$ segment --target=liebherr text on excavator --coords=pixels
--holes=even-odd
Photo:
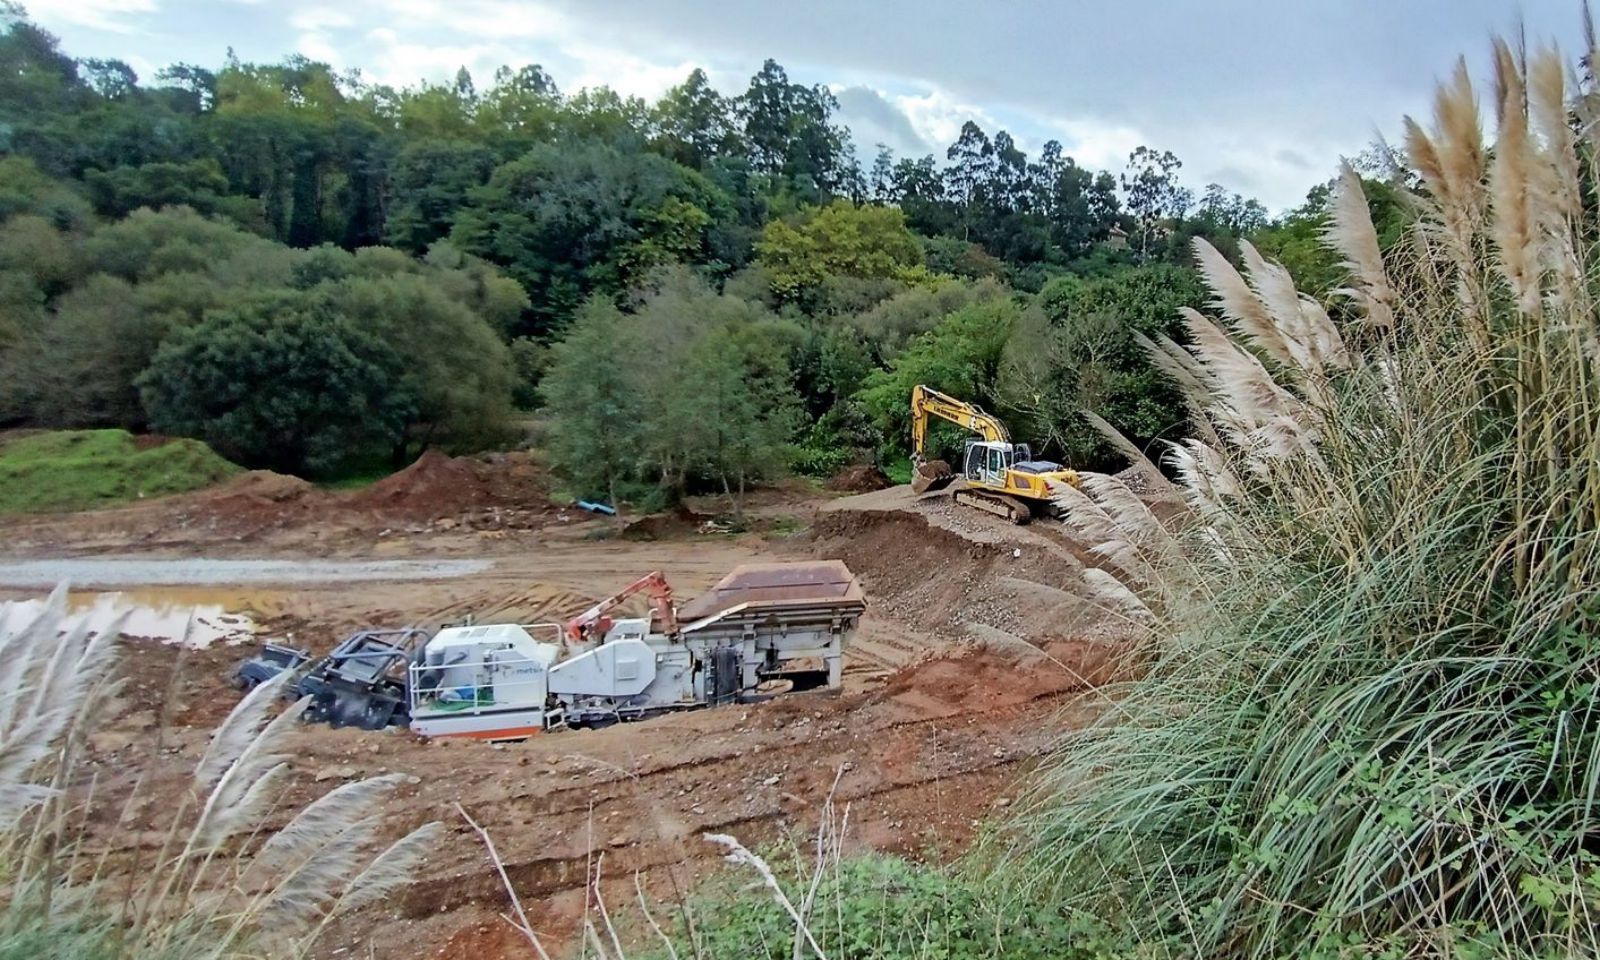
[[[980,408],[919,384],[912,390],[911,403],[913,443],[913,489],[918,495],[953,485],[952,499],[1004,517],[1019,525],[1039,516],[1054,516],[1060,485],[1079,486],[1078,473],[1053,462],[1033,459],[1028,444],[1013,444],[1003,423]],[[927,437],[930,418],[942,419],[978,435],[981,439],[966,440],[960,471],[954,471],[946,461],[927,459]]]

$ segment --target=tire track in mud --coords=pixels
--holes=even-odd
[[[515,837],[519,824],[552,811],[568,822],[567,836],[601,840],[578,851],[544,853],[531,857],[505,856],[504,865],[519,897],[529,902],[583,889],[589,881],[595,855],[603,851],[610,877],[650,872],[695,861],[715,862],[721,854],[698,838],[705,833],[728,833],[751,845],[773,840],[784,822],[797,821],[821,806],[825,793],[805,798],[785,792],[757,813],[730,811],[696,816],[680,808],[699,809],[701,799],[662,786],[678,774],[689,774],[691,784],[750,783],[726,768],[746,764],[766,770],[784,761],[815,767],[820,758],[850,756],[849,741],[872,746],[910,735],[901,746],[914,760],[885,779],[882,771],[869,771],[864,783],[851,787],[848,774],[834,802],[876,805],[881,817],[902,807],[915,818],[919,800],[929,793],[951,792],[952,806],[965,818],[972,797],[994,796],[996,781],[1034,760],[1053,738],[1063,714],[1084,697],[1084,688],[1071,686],[982,710],[954,710],[813,736],[802,741],[685,760],[600,781],[586,781],[540,794],[531,790],[480,802],[462,801],[472,816],[498,838]],[[401,911],[414,919],[504,897],[496,877],[457,864],[446,876],[417,878],[403,897]],[[624,812],[624,823],[648,823],[653,831],[641,836],[603,840],[619,828],[598,818]],[[869,703],[847,707],[831,720],[860,715],[860,710],[889,703],[896,697],[873,697]],[[1039,732],[1037,737],[1017,737],[1018,729]],[[915,760],[932,747],[932,761]],[[661,824],[676,822],[670,836]]]
[[[721,853],[700,839],[706,833],[730,834],[751,846],[773,839],[776,823],[797,818],[794,812],[779,805],[759,813],[702,821],[684,836],[648,838],[589,849],[580,853],[510,861],[502,864],[519,898],[529,902],[584,888],[592,879],[596,854],[604,852],[611,877],[644,873],[697,860],[719,860]],[[497,876],[477,870],[431,879],[415,879],[398,903],[403,914],[415,919],[503,898],[505,890]],[[835,804],[859,804],[873,800],[887,806],[900,796],[928,790],[980,790],[991,786],[996,771],[1017,767],[1036,759],[1032,754],[980,761],[931,776],[879,784],[854,792],[842,791],[834,797]]]
[[[795,743],[762,744],[759,755],[746,748],[733,752],[691,758],[639,771],[616,768],[620,776],[597,783],[588,782],[540,793],[529,791],[511,794],[481,803],[473,809],[494,809],[536,799],[558,800],[570,795],[582,795],[584,804],[633,799],[618,791],[597,794],[596,789],[607,786],[629,784],[636,790],[649,781],[690,770],[696,771],[696,780],[704,780],[707,766],[783,755],[790,751],[832,753],[829,748],[843,741],[855,740],[970,718],[982,717],[1002,720],[1040,701],[1075,698],[1086,691],[1081,685],[1039,694],[1025,701],[1013,701],[991,710],[979,711],[954,711],[925,716],[904,718],[865,728],[849,729]],[[575,751],[567,757],[589,762],[589,758]]]
[[[482,825],[515,827],[515,821],[498,816],[501,811],[515,810],[519,815],[597,809],[609,804],[642,803],[652,796],[674,798],[676,793],[660,794],[657,782],[688,773],[693,783],[729,783],[738,781],[718,775],[719,768],[744,763],[760,766],[818,756],[844,756],[853,741],[873,742],[892,735],[929,729],[937,737],[939,725],[961,726],[962,735],[971,736],[965,727],[980,719],[990,725],[983,742],[1003,738],[1017,727],[1012,721],[1020,714],[1043,714],[1066,708],[1089,692],[1083,685],[1069,684],[1019,700],[1009,700],[986,709],[962,710],[916,692],[854,694],[847,700],[815,694],[829,712],[821,722],[848,722],[875,708],[885,711],[925,711],[932,705],[939,711],[916,716],[886,717],[867,726],[849,726],[789,742],[763,743],[754,738],[755,731],[729,731],[729,736],[746,740],[726,752],[694,756],[642,770],[632,770],[591,757],[580,750],[586,731],[567,731],[544,736],[571,741],[576,749],[548,758],[551,763],[574,761],[614,774],[602,779],[592,777],[544,791],[525,789],[483,798],[458,798]],[[153,836],[88,850],[96,857],[119,858],[159,848],[164,839]],[[295,813],[290,805],[262,818],[253,829],[271,831],[284,827]],[[396,798],[416,816],[432,799],[414,786]],[[359,771],[363,777],[399,767],[414,768],[386,749],[368,754],[384,760],[383,768]],[[947,775],[940,770],[918,780],[866,790],[861,796],[870,797],[888,790],[910,789]],[[702,828],[711,831],[742,820],[758,822],[784,815],[782,810],[767,814],[708,823]],[[629,724],[624,729],[648,733],[650,724]],[[442,748],[409,744],[436,756]],[[777,702],[790,705],[800,702],[803,695]],[[472,745],[442,750],[477,749],[485,745]]]

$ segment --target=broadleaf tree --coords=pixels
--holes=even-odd
[[[284,292],[212,314],[205,322],[178,332],[163,344],[138,382],[153,429],[202,439],[229,459],[245,464],[294,473],[326,471],[375,444],[386,448],[397,442],[416,407],[415,399],[401,387],[402,359],[379,335],[364,331],[337,313],[324,299],[308,293]]]
[[[631,480],[639,466],[641,447],[645,440],[649,407],[638,380],[635,362],[643,356],[644,346],[635,324],[629,322],[613,304],[593,299],[577,314],[566,337],[554,347],[549,370],[541,385],[550,424],[549,444],[554,461],[581,496],[604,495],[612,506],[618,505],[623,482]]]

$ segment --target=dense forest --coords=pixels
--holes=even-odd
[[[573,494],[665,500],[695,488],[737,491],[791,469],[823,477],[853,462],[891,463],[904,455],[908,390],[919,381],[992,408],[1047,454],[1074,465],[1102,466],[1114,456],[1078,411],[1093,407],[1139,444],[1184,435],[1185,406],[1140,347],[1146,333],[1183,339],[1176,308],[1206,299],[1189,261],[1194,236],[1234,258],[1247,237],[1315,289],[1338,286],[1343,269],[1318,243],[1328,188],[1274,222],[1260,204],[1212,183],[1196,195],[1173,154],[1140,146],[1122,171],[1085,170],[1052,141],[1030,158],[1009,134],[967,123],[944,156],[897,158],[881,147],[863,164],[826,86],[796,83],[770,59],[736,96],[717,91],[698,69],[653,104],[603,88],[565,91],[538,65],[502,68],[485,84],[461,70],[453,82],[392,89],[296,56],[275,64],[172,65],[145,79],[120,61],[75,58],[14,5],[4,6],[0,54],[0,427],[112,426],[198,437],[239,463],[323,477],[377,462],[401,464],[428,445],[467,451],[516,442],[530,412]],[[1393,236],[1404,213],[1382,181],[1367,183],[1379,229]]]

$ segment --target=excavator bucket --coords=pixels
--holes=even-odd
[[[916,465],[912,476],[911,485],[914,493],[918,495],[942,489],[950,485],[955,480],[955,475],[947,462],[940,460],[933,460]]]

